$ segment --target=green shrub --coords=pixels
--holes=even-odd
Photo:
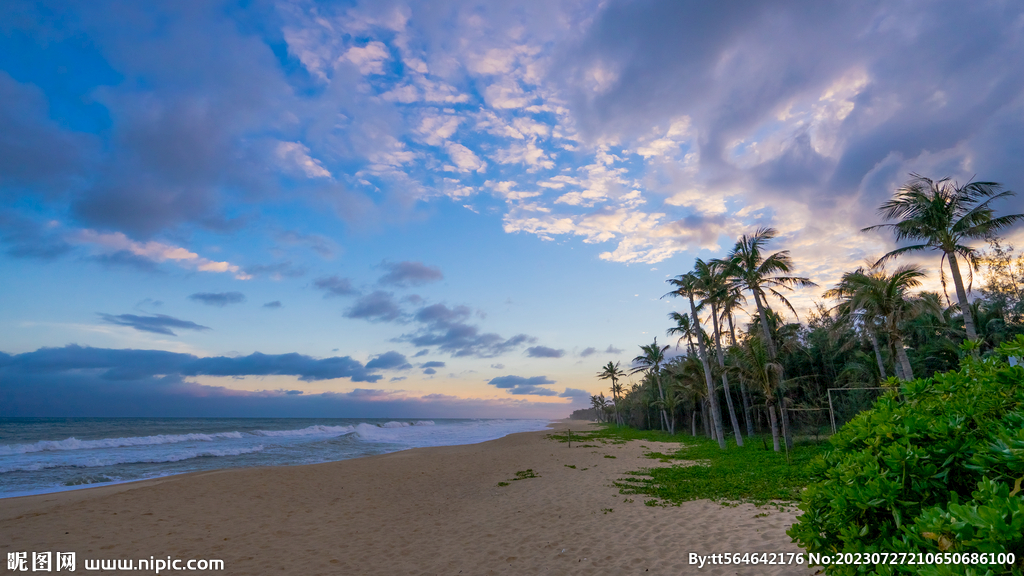
[[[1024,367],[1008,365],[1006,356],[1024,357],[1024,335],[1001,346],[998,354],[981,361],[968,353],[959,370],[907,382],[880,398],[872,409],[857,416],[831,439],[831,447],[812,464],[815,480],[804,490],[800,507],[804,513],[787,533],[811,553],[933,552],[966,553],[1015,553],[1015,565],[829,565],[826,574],[1022,574],[1024,570],[1024,493],[1020,490],[1024,472]]]

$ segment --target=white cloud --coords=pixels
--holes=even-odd
[[[310,178],[332,178],[331,173],[323,166],[319,160],[312,158],[309,154],[310,151],[308,147],[298,142],[279,142],[276,148],[277,155],[284,165],[286,169],[300,171]]]
[[[351,47],[341,58],[346,60],[357,66],[361,74],[384,74],[383,63],[391,58],[386,45],[378,41],[374,41],[369,43],[364,47]]]
[[[538,147],[536,143],[532,141],[521,142],[512,143],[509,148],[497,151],[493,156],[499,163],[506,164],[524,164],[530,167],[529,171],[535,171],[539,169],[549,169],[555,166],[554,162],[542,148]]]
[[[133,241],[121,232],[103,233],[88,229],[83,229],[72,235],[70,239],[80,244],[92,245],[96,249],[105,253],[128,252],[136,256],[155,262],[170,261],[184,268],[206,272],[233,273],[236,279],[247,280],[250,276],[241,271],[240,267],[227,262],[209,260],[181,247],[154,241],[142,242]]]
[[[474,171],[483,173],[486,170],[487,164],[473,153],[470,149],[458,143],[452,142],[445,143],[445,149],[453,162],[457,170],[461,172],[467,172]]]
[[[424,117],[416,131],[421,137],[424,142],[432,146],[440,146],[452,136],[457,130],[462,119],[453,115],[429,115]]]

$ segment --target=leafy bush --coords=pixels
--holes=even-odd
[[[815,480],[805,489],[800,507],[804,513],[787,533],[811,553],[940,553],[1014,553],[1015,565],[829,565],[826,574],[1014,574],[1024,574],[1024,459],[1024,367],[1008,365],[1007,356],[1024,357],[1024,335],[1014,341],[1002,344],[997,355],[982,360],[968,354],[958,370],[908,382],[879,399],[873,408],[857,416],[831,439],[832,447],[813,463]]]

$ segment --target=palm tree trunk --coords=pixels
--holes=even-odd
[[[775,452],[781,452],[779,433],[778,424],[774,408],[774,404],[768,404],[767,408],[769,415],[770,428],[773,440],[773,447]]]
[[[912,368],[900,335],[897,333],[892,335],[895,348],[902,368],[904,379],[908,381],[914,379]]]
[[[719,324],[717,316],[717,306],[712,305],[712,313],[716,353],[719,367],[722,371],[722,380],[728,411],[736,440],[737,446],[742,447],[743,443],[742,434],[733,405],[728,378],[725,369],[724,356],[721,345],[720,338]]]
[[[763,335],[766,341],[770,359],[775,362],[777,358],[777,354],[774,342],[771,336],[766,313],[764,306],[757,291],[752,290],[758,310],[761,322]],[[783,430],[787,449],[792,451],[793,447],[792,437],[788,425],[788,417],[783,406],[782,409]],[[780,363],[780,370],[779,379],[780,383],[785,381],[784,370]]]
[[[692,293],[690,293],[689,298],[694,329],[699,334],[697,338],[702,365],[705,375],[705,381],[708,393],[708,399],[710,403],[711,414],[718,442],[721,449],[725,449],[726,447],[720,413],[711,374],[711,369],[708,360],[708,356],[704,341],[700,336],[700,323]]]
[[[697,414],[697,408],[698,407],[694,406],[691,412],[691,435],[695,438],[697,435],[697,426],[696,422]]]
[[[880,373],[883,381],[887,379],[887,375],[882,356],[880,352],[878,341],[876,336],[872,330],[865,328],[867,334],[872,345]]]
[[[652,376],[657,384],[659,392],[659,398],[663,403],[664,399],[664,395],[661,383],[660,375],[655,372],[652,375]],[[667,427],[667,423],[668,419],[664,409],[660,409],[662,428],[664,431]]]
[[[742,398],[744,418],[747,430],[748,437],[754,436],[754,429],[752,419],[752,410],[750,398],[745,381],[741,378],[740,382],[741,400]],[[727,315],[731,338],[732,345],[735,346],[738,344],[736,335],[732,312]]]
[[[769,358],[774,362],[776,359],[776,350],[774,342],[771,336],[766,311],[759,294],[757,290],[752,290],[760,319],[762,330],[762,334],[765,340],[765,343],[769,353]]]
[[[946,255],[949,261],[960,308],[962,312],[968,339],[976,342],[978,338],[973,317],[956,258],[953,253],[947,252]]]

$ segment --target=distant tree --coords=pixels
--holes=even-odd
[[[646,372],[657,387],[659,400],[664,399],[664,393],[659,375],[661,365],[665,362],[666,358],[664,354],[669,347],[668,344],[660,348],[655,337],[653,344],[640,346],[643,353],[633,359],[634,368],[630,373]],[[668,419],[663,409],[662,412],[663,423],[667,430]]]
[[[597,375],[599,379],[605,380],[610,379],[612,383],[611,390],[615,407],[615,411],[617,424],[622,425],[619,409],[620,397],[622,386],[618,383],[618,379],[624,377],[625,373],[619,369],[619,362],[613,364],[610,360],[603,368],[603,371]]]
[[[720,448],[725,450],[726,446],[720,411],[718,407],[708,356],[706,337],[703,336],[697,311],[696,300],[703,287],[695,272],[688,272],[667,281],[678,289],[666,295],[685,296],[690,304],[692,325],[698,336],[698,350],[704,373],[711,413],[711,419]]]

